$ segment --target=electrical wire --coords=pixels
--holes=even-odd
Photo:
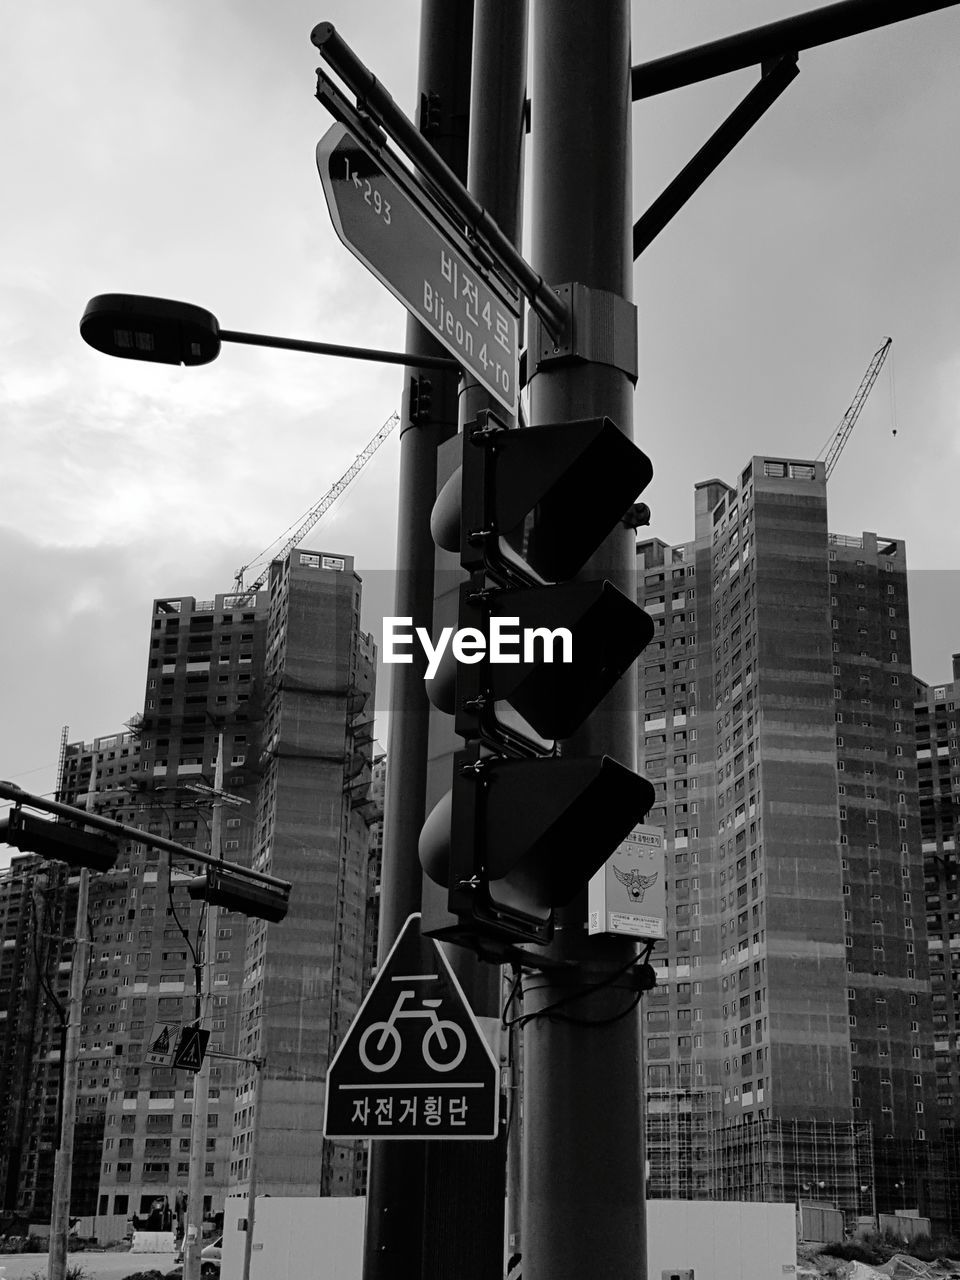
[[[605,1018],[592,1019],[558,1011],[570,1004],[614,984],[621,977],[634,967],[648,963],[654,945],[651,941],[639,956],[633,957],[625,964],[597,982],[584,985],[542,1008],[510,1019],[506,1018],[507,1011],[516,994],[519,983],[519,976],[510,992],[502,1015],[502,1024],[506,1030],[517,1024],[522,1028],[529,1022],[538,1018],[545,1017],[552,1021],[564,1021],[585,1026],[603,1026],[616,1022],[627,1016],[638,1007],[644,991],[639,990],[627,1008]]]

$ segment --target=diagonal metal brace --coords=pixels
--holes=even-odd
[[[688,163],[635,223],[633,229],[633,259],[637,258],[714,171],[799,73],[796,53],[791,53],[762,68],[761,78]]]

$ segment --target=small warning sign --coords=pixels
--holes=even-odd
[[[144,1061],[149,1064],[169,1066],[180,1031],[180,1025],[160,1023],[155,1025],[147,1051],[144,1056]]]
[[[436,940],[420,935],[420,914],[409,916],[331,1063],[327,1078],[324,1135],[384,1139],[492,1139],[498,1134],[499,1067],[449,963]]]
[[[195,1026],[189,1026],[181,1029],[179,1038],[173,1056],[172,1067],[196,1072],[200,1070],[203,1062],[204,1055],[210,1032]]]

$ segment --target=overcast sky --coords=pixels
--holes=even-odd
[[[36,0],[8,9],[0,65],[0,172],[0,435],[0,775],[36,792],[52,791],[61,725],[73,740],[115,732],[142,704],[152,598],[166,594],[210,598],[324,494],[400,402],[401,375],[395,368],[231,346],[208,368],[178,369],[108,359],[82,344],[77,323],[89,297],[114,290],[186,299],[215,311],[223,327],[382,347],[403,346],[404,311],[335,238],[316,173],[314,147],[331,122],[315,99],[313,25],[328,19],[413,115],[419,6],[414,0],[279,0],[84,0],[83,4]],[[814,457],[838,426],[875,349],[890,334],[894,349],[830,484],[830,528],[851,535],[867,529],[906,539],[912,571],[914,670],[931,683],[950,678],[950,654],[960,647],[960,549],[956,530],[960,392],[960,170],[958,156],[960,11],[951,9],[800,55],[800,77],[636,265],[641,340],[635,435],[654,462],[651,534],[676,543],[692,536],[694,482],[716,476],[732,481],[752,453]],[[634,106],[634,209],[639,214],[757,78],[751,70]],[[355,555],[360,572],[382,576],[393,565],[398,447],[394,434],[307,545]],[[812,7],[802,0],[635,0],[635,63]]]

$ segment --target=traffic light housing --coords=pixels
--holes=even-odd
[[[261,918],[270,922],[278,922],[284,919],[288,911],[290,886],[279,884],[275,885],[253,880],[237,869],[224,866],[211,866],[206,873],[191,879],[187,884],[188,895],[195,900],[204,900],[211,904],[251,917]]]
[[[409,383],[408,406],[408,416],[410,421],[416,423],[424,423],[430,419],[432,411],[432,380],[422,375],[410,377]]]
[[[454,727],[466,745],[455,753],[452,786],[429,815],[420,836],[420,860],[430,878],[447,888],[447,908],[454,921],[427,928],[429,933],[488,953],[515,942],[547,943],[552,938],[554,909],[570,902],[651,807],[655,794],[649,783],[610,757],[560,755],[561,741],[572,736],[626,672],[653,636],[653,621],[613,583],[576,578],[598,547],[630,510],[653,474],[649,459],[607,418],[509,431],[491,412],[484,412],[464,431],[462,464],[441,491],[430,522],[434,540],[444,549],[457,552],[470,578],[460,586],[457,631],[475,637],[477,653],[457,659],[450,644],[427,693],[437,708],[454,716]]]
[[[477,927],[484,935],[541,943],[551,941],[553,909],[568,904],[653,804],[654,792],[651,784],[608,756],[538,759],[473,758],[467,750],[455,754],[453,785],[430,814],[421,834],[421,857],[428,876],[449,888],[448,908],[462,923],[445,935],[450,940],[469,938]]]
[[[47,820],[23,812],[22,808],[14,807],[0,823],[0,842],[14,846],[24,852],[31,852],[52,860],[64,862],[71,866],[100,872],[111,870],[119,853],[117,842],[109,837],[93,833],[67,823]]]

